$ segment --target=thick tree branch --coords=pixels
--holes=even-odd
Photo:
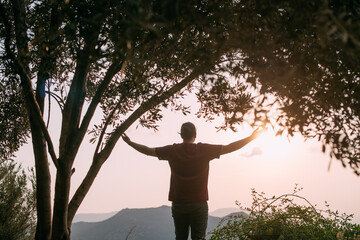
[[[39,105],[37,104],[34,93],[31,87],[31,82],[29,76],[25,74],[25,71],[21,65],[17,60],[16,64],[20,70],[19,74],[21,77],[21,84],[23,87],[24,94],[26,98],[29,103],[29,107],[35,112],[34,117],[35,115],[35,122],[36,120],[39,124],[41,128],[45,138],[48,145],[48,150],[51,157],[56,167],[58,167],[58,160],[55,153],[51,138],[46,126],[45,122],[43,120]]]
[[[90,62],[89,57],[91,49],[86,49],[87,51],[83,50],[79,55],[77,61],[77,66],[66,102],[64,106],[62,124],[60,140],[60,145],[59,149],[60,153],[60,158],[64,158],[63,154],[73,154],[78,150],[72,146],[71,141],[72,141],[70,135],[74,134],[78,126],[80,118],[81,111],[83,106],[85,96],[85,92],[86,76],[89,69]]]
[[[126,59],[122,61],[120,61],[115,58],[106,73],[103,81],[102,81],[97,89],[95,94],[84,116],[80,126],[77,132],[77,136],[74,138],[78,140],[75,144],[76,146],[80,146],[81,142],[85,135],[91,120],[99,103],[100,103],[102,97],[113,78],[118,72],[123,73],[124,73],[125,70],[129,61],[130,56],[132,56],[132,52],[133,50],[131,47],[126,54]],[[97,153],[99,146],[95,149],[95,153]]]
[[[97,14],[97,19],[93,19],[97,24],[93,28],[91,34],[89,34],[83,49],[78,51],[77,64],[73,79],[66,102],[64,106],[63,114],[62,127],[60,139],[60,159],[66,158],[62,154],[69,156],[69,159],[74,159],[78,150],[76,142],[81,142],[82,139],[78,139],[80,135],[78,133],[81,114],[86,94],[86,83],[87,75],[89,71],[91,62],[91,56],[94,51],[97,40],[100,33],[101,26],[105,16]],[[74,132],[77,137],[74,137]]]
[[[94,114],[97,107],[100,102],[103,95],[110,83],[113,77],[120,71],[122,72],[125,69],[126,65],[126,61],[122,61],[124,62],[114,62],[108,69],[103,81],[101,83],[97,89],[97,90],[84,116],[78,132],[79,135],[76,137],[79,139],[83,139],[84,135],[85,135],[91,120]]]
[[[111,65],[106,74],[103,81],[99,86],[94,96],[84,117],[78,132],[79,136],[78,135],[77,139],[82,139],[86,132],[88,128],[90,122],[98,104],[99,104],[103,95],[106,90],[112,79],[119,71],[122,72],[126,69],[127,61],[122,62],[115,62]],[[70,225],[77,210],[89,189],[93,182],[102,165],[98,163],[100,162],[94,163],[96,158],[94,157],[92,165],[83,181],[83,184],[78,188],[76,196],[73,197],[69,204],[68,217],[68,224]],[[98,144],[94,155],[95,157],[97,152],[100,145]],[[118,107],[115,107],[113,111],[114,113]],[[110,115],[108,119],[112,118]],[[102,141],[99,139],[99,143]],[[76,143],[80,145],[80,142]],[[120,100],[118,106],[121,102]]]
[[[27,32],[26,34],[27,29],[25,20],[26,12],[25,8],[25,4],[23,0],[13,0],[12,3],[13,12],[14,16],[15,28],[15,32],[16,44],[18,52],[18,56],[19,60],[21,60],[23,66],[27,72],[29,72],[28,65],[29,64],[28,59],[28,41]]]

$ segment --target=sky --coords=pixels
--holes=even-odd
[[[298,194],[305,198],[320,209],[325,209],[325,201],[330,205],[330,209],[356,216],[356,222],[360,222],[360,178],[348,167],[344,169],[338,160],[332,160],[330,170],[328,169],[330,158],[327,154],[322,153],[320,143],[314,140],[306,141],[299,135],[289,140],[284,137],[277,137],[270,129],[258,138],[241,149],[211,161],[209,179],[209,212],[222,208],[237,208],[234,201],[238,201],[244,206],[251,206],[252,201],[251,188],[270,196],[291,193],[296,185],[304,189]],[[140,208],[157,207],[172,204],[167,200],[170,180],[170,170],[167,161],[161,161],[154,157],[143,155],[129,146],[120,139],[109,158],[104,164],[77,213],[103,213],[119,211],[125,208]],[[220,144],[227,144],[248,136],[252,133],[253,129],[246,123],[237,127],[238,132],[226,131],[217,131],[216,126],[220,126],[222,119],[216,119],[212,122],[197,118],[194,113],[187,116],[165,110],[163,119],[159,124],[159,128],[157,132],[134,125],[129,128],[126,133],[133,141],[152,147],[156,147],[174,143],[181,142],[179,132],[182,123],[189,121],[194,123],[197,128],[197,142]],[[85,175],[90,165],[95,147],[85,138],[74,164],[75,172],[72,178],[71,194],[73,194]],[[27,145],[23,146],[17,154],[17,160],[27,167],[34,165],[31,141]],[[50,131],[52,135],[58,136],[61,116],[55,112],[50,127]],[[55,169],[51,161],[52,187],[55,181]],[[53,137],[55,147],[59,137]],[[298,203],[306,205],[304,201]]]

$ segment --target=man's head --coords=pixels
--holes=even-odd
[[[194,124],[190,122],[185,122],[187,123],[183,123],[181,127],[181,131],[180,134],[183,140],[186,141],[194,141],[196,137],[196,128]]]

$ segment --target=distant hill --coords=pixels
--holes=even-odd
[[[110,218],[100,222],[76,222],[72,224],[71,240],[125,240],[126,238],[129,240],[164,240],[175,239],[173,222],[171,212],[171,208],[168,206],[162,206],[157,208],[133,209],[126,209],[122,210]],[[217,226],[221,219],[220,217],[215,217],[209,216],[208,225],[208,231],[210,231]]]
[[[97,222],[105,220],[113,216],[119,212],[111,212],[107,213],[90,213],[76,214],[74,218],[73,223],[78,222]]]
[[[209,215],[210,215],[214,217],[224,217],[230,214],[235,212],[239,212],[239,208],[223,208],[210,212],[209,211]]]

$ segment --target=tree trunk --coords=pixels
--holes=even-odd
[[[67,164],[62,163],[65,162],[69,162],[66,160],[59,159],[59,166],[57,170],[55,186],[54,208],[53,217],[52,236],[52,240],[70,240],[70,227],[68,227],[67,217],[68,211],[69,195],[70,191],[71,171],[71,167]]]
[[[30,120],[31,130],[32,136],[33,150],[35,159],[36,177],[36,191],[37,219],[37,225],[35,237],[36,240],[49,240],[51,235],[51,178],[50,174],[46,148],[46,142],[41,129],[34,121]]]

